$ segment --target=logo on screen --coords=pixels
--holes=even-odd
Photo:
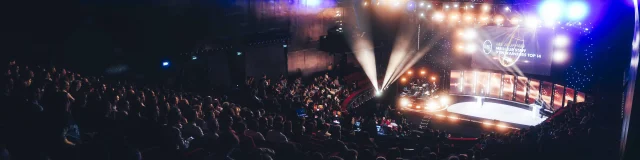
[[[518,31],[517,31],[513,34],[509,35],[509,39],[500,43],[502,45],[498,45],[499,49],[496,49],[500,56],[499,61],[500,59],[500,64],[505,67],[509,67],[515,65],[517,61],[518,62],[523,52],[524,54],[524,46],[525,44],[523,34]]]
[[[490,54],[492,50],[492,44],[490,40],[485,40],[483,43],[482,48],[483,46],[483,52],[486,54]]]

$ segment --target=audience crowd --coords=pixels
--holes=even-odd
[[[98,77],[86,77],[64,69],[21,66],[12,61],[8,65],[2,78],[2,90],[0,112],[0,159],[45,159],[58,160],[89,159],[93,160],[108,159],[126,160],[155,159],[218,160],[232,159],[245,160],[272,159],[353,160],[359,159],[368,160],[403,159],[431,160],[532,159],[550,159],[554,155],[580,155],[584,157],[562,157],[570,159],[590,158],[585,154],[594,142],[595,129],[592,122],[597,118],[589,109],[590,105],[577,104],[562,116],[534,127],[502,133],[492,133],[486,134],[473,141],[453,141],[445,131],[413,127],[389,107],[378,106],[373,112],[344,112],[340,105],[357,88],[345,79],[327,74],[307,80],[282,76],[277,79],[270,79],[265,75],[260,78],[248,77],[238,97],[214,96],[201,93],[177,92],[163,87],[144,87],[118,82],[109,83]],[[388,127],[391,131],[380,135],[380,128]]]

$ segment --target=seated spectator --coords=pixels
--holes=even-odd
[[[197,119],[196,115],[196,111],[192,109],[187,109],[187,110],[184,115],[187,120],[187,124],[185,124],[182,126],[182,130],[183,138],[187,139],[187,138],[191,137],[194,138],[198,138],[204,135],[203,131],[202,130],[199,126],[196,125],[196,119]]]
[[[281,123],[274,123],[274,125],[273,129],[268,132],[266,139],[268,142],[275,143],[286,143],[288,142],[288,138],[282,133],[283,128],[283,124]]]
[[[251,137],[256,141],[264,142],[265,140],[264,136],[259,132],[258,131],[258,123],[257,121],[252,119],[253,120],[249,120],[247,124],[248,129],[246,130],[245,130],[244,134]]]

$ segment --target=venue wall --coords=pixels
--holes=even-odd
[[[282,44],[274,44],[272,45],[256,47],[249,48],[243,52],[245,59],[245,68],[246,76],[260,77],[264,74],[268,75],[270,79],[271,78],[278,78],[282,74],[287,75],[287,57],[285,57],[285,48],[283,48]]]
[[[288,72],[291,74],[299,74],[303,76],[307,76],[311,75],[315,73],[327,71],[334,63],[334,56],[326,52],[315,49],[305,49],[307,50],[302,50],[291,52],[287,54],[288,68]]]

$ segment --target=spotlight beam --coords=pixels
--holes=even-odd
[[[400,28],[399,34],[396,38],[390,57],[385,74],[381,88],[386,88],[393,76],[395,76],[398,74],[402,74],[402,72],[398,73],[397,69],[402,63],[404,61],[408,58],[408,51],[412,45],[412,40],[417,30],[416,26],[410,25],[401,25],[404,26]]]
[[[385,83],[382,88],[385,88],[392,83],[402,76],[402,74],[408,70],[416,63],[425,55],[432,49],[433,45],[435,45],[437,41],[441,39],[442,38],[434,38],[429,41],[430,42],[425,43],[428,45],[418,51],[411,53],[409,53],[405,52],[405,55],[403,60],[402,58],[400,65],[396,66],[393,73],[392,74],[390,80]],[[442,37],[442,35],[447,33],[439,33],[434,37]],[[404,50],[408,50],[408,47],[407,49]],[[396,50],[396,48],[393,49]],[[384,76],[387,77],[387,75]]]

